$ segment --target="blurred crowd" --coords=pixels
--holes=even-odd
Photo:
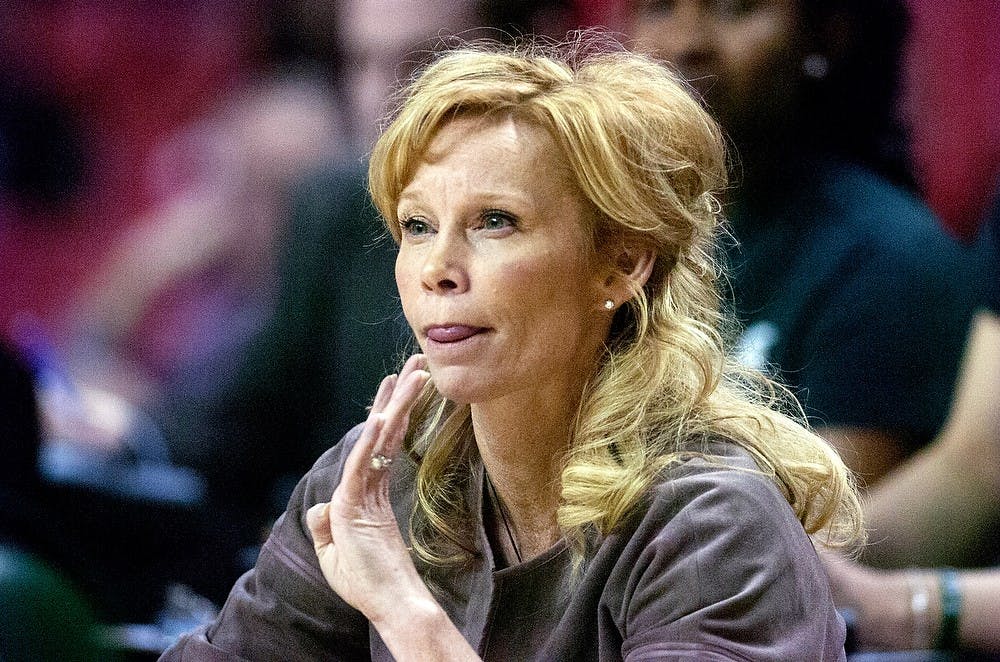
[[[379,380],[411,347],[392,278],[394,249],[365,193],[365,156],[401,82],[455,37],[510,40],[528,32],[558,38],[571,29],[600,27],[677,68],[721,123],[731,147],[732,180],[722,199],[731,235],[723,240],[732,275],[727,300],[738,320],[732,351],[788,384],[821,434],[836,446],[872,494],[955,425],[952,404],[970,332],[984,300],[999,288],[985,219],[1000,203],[1000,7],[990,0],[516,0],[193,0],[183,3],[11,0],[0,8],[0,453],[0,660],[156,655],[181,630],[210,615],[254,556],[299,476],[362,416]],[[901,543],[880,557],[877,545],[890,531],[876,528],[865,562],[896,567],[924,564],[987,567],[1000,563],[988,541],[1000,528],[1000,477],[995,477],[966,546],[921,557]],[[63,636],[39,638],[35,627],[61,622]],[[866,611],[854,595],[843,605],[848,616]],[[1000,383],[986,381],[991,402],[1000,402]]]

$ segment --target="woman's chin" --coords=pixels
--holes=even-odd
[[[484,384],[481,378],[477,379],[466,372],[452,367],[435,370],[432,366],[430,370],[435,388],[443,397],[458,404],[471,404],[488,399],[491,391],[489,384]]]
[[[446,399],[457,404],[471,404],[477,400],[467,388],[463,388],[453,384],[440,384],[435,381],[434,385],[438,392]]]

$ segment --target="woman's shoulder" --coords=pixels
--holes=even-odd
[[[674,652],[668,641],[685,640],[707,645],[714,643],[738,659],[818,659],[826,652],[832,660],[843,647],[843,626],[837,618],[821,564],[809,538],[772,477],[760,470],[749,454],[735,443],[711,442],[665,470],[651,492],[645,508],[635,514],[634,529],[622,530],[607,540],[598,561],[610,564],[604,598],[626,636],[629,649],[663,653]]]
[[[691,480],[717,481],[724,484],[728,484],[734,481],[741,483],[745,482],[775,485],[769,475],[763,472],[748,450],[739,443],[720,438],[715,438],[682,445],[677,454],[677,460],[664,469],[655,484],[657,490],[678,481]]]
[[[315,462],[309,473],[326,470],[332,466],[342,465],[343,461],[347,456],[359,437],[363,428],[363,423],[358,423],[349,430],[335,443],[326,450]]]
[[[745,529],[785,531],[781,536],[807,540],[802,527],[773,475],[762,470],[748,451],[736,443],[723,440],[712,440],[684,453],[681,460],[664,470],[652,488],[646,519],[663,524],[671,522],[672,526],[662,528],[676,530],[698,526],[705,535],[713,530],[726,535]]]
[[[787,571],[806,584],[814,584],[822,575],[812,542],[774,477],[760,468],[746,450],[734,443],[721,441],[703,445],[700,455],[692,455],[663,472],[660,479],[653,487],[645,508],[637,514],[637,527],[629,543],[635,551],[654,565],[660,563],[670,566],[685,558],[714,577],[725,577],[736,585],[758,571],[761,562],[769,568],[766,574]],[[715,593],[708,587],[701,587],[704,592]]]

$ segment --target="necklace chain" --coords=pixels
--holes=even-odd
[[[521,554],[507,518],[504,506],[499,497],[495,487],[490,479],[488,474],[486,474],[486,483],[490,493],[494,509],[499,516],[506,532],[509,541],[519,564],[523,562]]]

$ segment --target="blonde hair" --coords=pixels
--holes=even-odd
[[[469,45],[444,53],[411,83],[394,118],[373,148],[369,174],[372,197],[398,242],[395,205],[437,130],[456,115],[506,113],[545,128],[562,150],[580,190],[596,209],[592,228],[595,249],[610,238],[638,242],[656,253],[652,276],[616,314],[603,356],[584,392],[563,470],[558,523],[580,560],[590,544],[611,531],[638,505],[665,468],[697,453],[710,440],[726,439],[748,450],[764,474],[773,477],[807,532],[823,534],[825,544],[842,546],[861,538],[861,510],[850,474],[830,445],[808,430],[790,395],[763,376],[729,360],[724,341],[716,255],[720,205],[714,194],[726,185],[725,153],[719,128],[674,74],[647,57],[627,51],[606,37],[585,33],[565,45]],[[418,462],[416,507],[411,521],[415,553],[430,564],[462,563],[474,553],[470,518],[463,496],[476,458],[469,406],[447,401],[429,385],[414,412],[407,446]]]

